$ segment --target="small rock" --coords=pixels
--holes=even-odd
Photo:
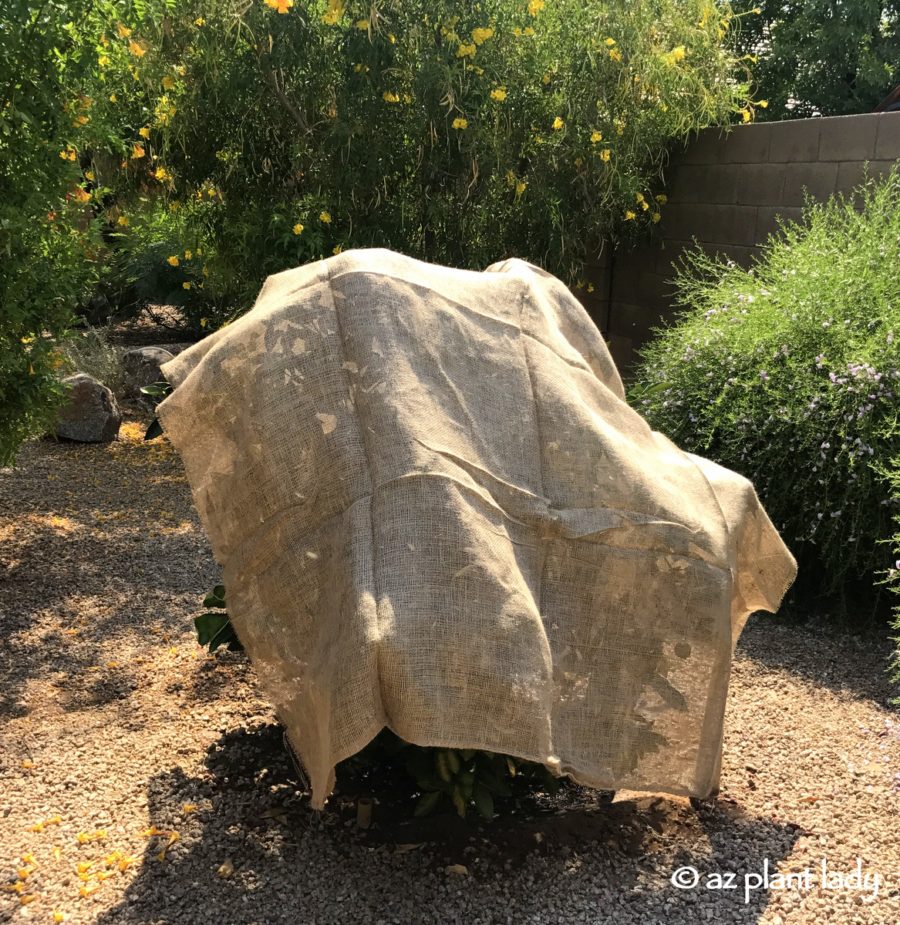
[[[468,876],[468,869],[465,865],[457,864],[446,866],[445,873],[449,875],[462,876]]]
[[[94,378],[84,373],[78,373],[62,380],[64,385],[69,389],[69,401],[60,413],[53,432],[59,437],[80,442],[110,442],[117,437],[122,418],[114,396],[110,389]]]
[[[127,397],[139,397],[141,389],[164,379],[161,370],[161,366],[173,359],[175,355],[167,349],[157,346],[147,346],[127,350],[123,356],[123,363],[126,379],[125,389]]]

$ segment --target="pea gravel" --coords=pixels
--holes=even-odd
[[[460,823],[450,816],[413,824],[385,807],[388,794],[377,792],[371,829],[355,826],[352,801],[335,798],[321,815],[311,812],[251,667],[242,654],[208,655],[195,644],[191,623],[200,595],[218,575],[195,515],[179,461],[164,440],[143,444],[142,426],[126,422],[118,442],[100,447],[37,441],[24,447],[17,468],[0,476],[0,921],[255,925],[266,923],[744,923],[900,923],[900,721],[885,681],[887,643],[781,624],[766,615],[752,619],[738,647],[728,708],[722,795],[716,804],[695,809],[681,799],[624,793],[604,808],[586,791],[485,824]],[[744,877],[762,872],[767,862],[773,873],[810,871],[811,882],[788,889],[755,889],[745,903]],[[850,873],[860,858],[863,871],[881,876],[879,890],[824,888],[820,881],[822,859],[833,873]],[[669,881],[676,870],[690,881],[692,867],[701,881],[695,889],[678,889]]]

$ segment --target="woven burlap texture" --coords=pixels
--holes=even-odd
[[[558,279],[521,260],[506,260],[481,273],[446,269],[383,250],[356,250],[268,278],[252,311],[188,349],[162,368],[174,391],[158,408],[161,425],[183,459],[198,511],[223,571],[232,621],[311,779],[313,805],[320,808],[333,788],[335,764],[360,750],[385,726],[414,744],[491,750],[538,762],[590,786],[708,796],[718,785],[724,713],[733,646],[750,612],[776,610],[797,569],[746,478],[681,450],[649,426],[625,401],[623,385],[602,337],[579,302]]]

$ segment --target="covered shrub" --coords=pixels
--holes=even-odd
[[[868,181],[853,197],[805,207],[803,224],[788,226],[770,240],[760,261],[749,270],[708,256],[698,249],[690,253],[676,280],[678,300],[684,311],[646,346],[631,398],[654,426],[683,447],[712,458],[752,479],[776,526],[780,529],[800,564],[799,589],[830,595],[858,578],[871,584],[890,564],[889,538],[897,505],[885,476],[900,452],[900,176],[896,170],[880,182]]]

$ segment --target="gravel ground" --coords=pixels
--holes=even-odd
[[[128,423],[118,443],[103,447],[33,442],[22,451],[19,468],[0,472],[0,879],[0,921],[259,925],[278,922],[603,923],[900,923],[900,842],[896,836],[900,795],[900,721],[883,680],[887,645],[753,618],[737,650],[728,716],[721,799],[696,811],[683,799],[624,793],[605,808],[584,791],[487,825],[442,818],[409,823],[376,804],[372,829],[355,827],[351,801],[335,799],[322,815],[311,813],[251,668],[241,654],[208,655],[195,645],[190,617],[218,574],[196,519],[179,461],[164,441],[142,444],[140,425]],[[854,871],[858,858],[871,879],[860,888],[833,879]],[[696,889],[676,889],[670,879],[677,870],[687,886],[699,876]],[[766,864],[771,872],[769,885],[758,884]],[[831,879],[822,885],[823,858]]]

